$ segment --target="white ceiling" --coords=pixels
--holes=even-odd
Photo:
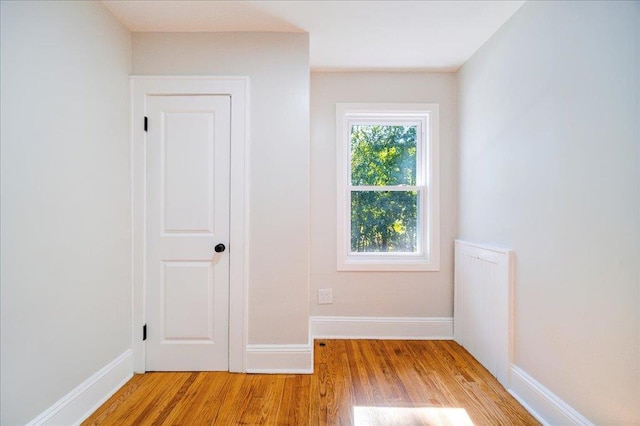
[[[135,32],[227,32],[234,31],[307,32],[310,36],[310,64],[314,70],[426,70],[455,71],[523,5],[524,1],[299,1],[211,1],[103,0],[103,2],[126,27]]]

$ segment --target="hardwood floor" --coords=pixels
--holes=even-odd
[[[218,372],[152,373],[135,376],[82,424],[87,425],[234,425],[238,424],[293,425],[415,425],[535,425],[539,424],[483,367],[454,341],[331,340],[315,340],[315,373],[311,375],[278,375],[234,374]]]

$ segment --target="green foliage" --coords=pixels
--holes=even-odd
[[[417,248],[417,210],[418,195],[416,191],[384,191],[364,190],[351,192],[351,251],[356,252],[415,252]],[[353,186],[375,186],[416,185],[416,126],[355,125],[351,129],[351,180]]]

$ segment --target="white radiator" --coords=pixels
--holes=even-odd
[[[454,339],[469,352],[497,378],[502,385],[508,388],[510,365],[512,360],[513,288],[513,269],[514,257],[512,251],[481,246],[457,240],[455,244],[455,266]]]

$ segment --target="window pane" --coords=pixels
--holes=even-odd
[[[416,185],[416,142],[417,126],[365,125],[352,125],[350,130],[351,152],[351,181],[352,185],[380,186],[385,185]]]
[[[351,191],[351,252],[382,252],[413,253],[418,251],[418,193],[414,191]]]

